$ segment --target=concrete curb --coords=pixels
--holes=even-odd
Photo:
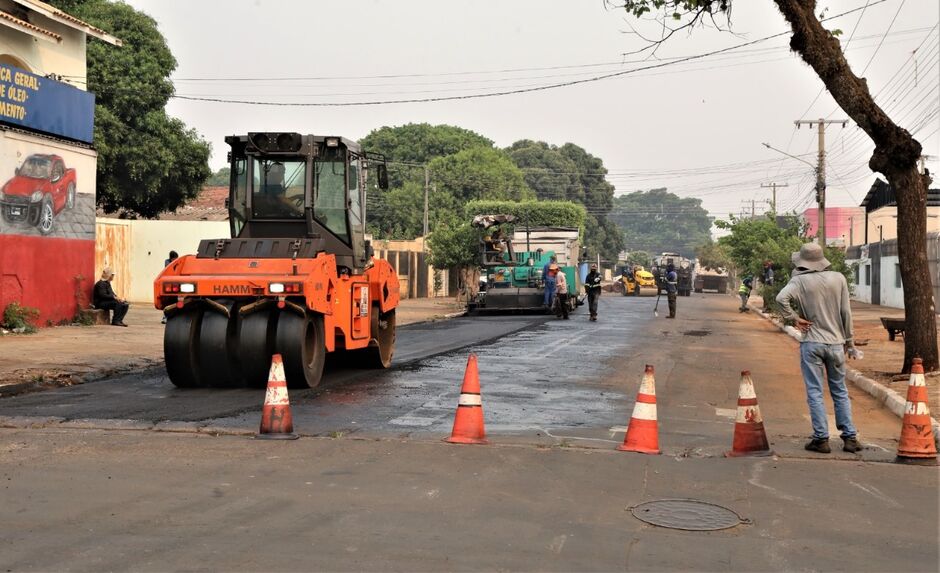
[[[846,366],[846,378],[857,387],[871,396],[899,418],[903,418],[905,412],[907,401],[905,396],[879,382],[865,376],[857,370]],[[785,325],[771,315],[765,313],[753,305],[747,305],[750,309],[798,342],[802,341],[802,335],[795,327]],[[940,423],[935,417],[931,417],[935,442],[940,450]]]

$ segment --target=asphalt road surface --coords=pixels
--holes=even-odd
[[[864,449],[860,455],[843,453],[834,434],[832,455],[808,454],[801,446],[810,428],[794,342],[757,317],[737,313],[732,297],[700,295],[679,299],[679,320],[652,316],[653,300],[604,296],[598,324],[579,311],[569,322],[538,316],[472,317],[399,329],[396,367],[382,372],[333,367],[320,389],[290,392],[295,430],[307,437],[291,442],[260,442],[247,438],[258,429],[262,390],[178,390],[158,370],[0,400],[0,559],[0,568],[11,570],[694,570],[814,570],[937,571],[938,475],[936,469],[891,464],[900,422],[863,393],[850,391]],[[744,519],[728,529],[706,533],[667,529],[642,523],[630,510],[639,503],[669,498],[692,498],[728,507]],[[728,459],[740,370],[751,369],[775,457]],[[468,352],[478,354],[489,447],[442,444],[450,429]],[[655,365],[662,457],[617,452],[646,363]]]

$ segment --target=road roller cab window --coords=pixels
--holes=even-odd
[[[303,159],[266,159],[252,158],[253,178],[251,209],[253,217],[277,219],[304,219],[306,163]]]
[[[241,158],[233,161],[233,171],[232,175],[234,183],[234,190],[230,212],[230,217],[232,228],[232,236],[238,237],[248,218],[247,194],[248,190],[247,159]]]
[[[314,218],[344,242],[349,243],[347,220],[346,187],[346,161],[341,149],[333,155],[327,152],[327,156],[322,160],[318,160],[314,163],[316,186],[316,194],[314,204]]]

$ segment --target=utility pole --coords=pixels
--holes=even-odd
[[[742,210],[742,214],[746,217],[748,203],[750,203],[751,219],[756,218],[756,200],[752,199],[750,200],[742,200],[743,207]]]
[[[788,183],[781,184],[775,183],[777,182],[773,182],[769,184],[761,184],[761,188],[772,188],[771,212],[776,215],[777,211],[776,207],[777,203],[777,187],[788,187]]]
[[[818,209],[818,241],[822,248],[826,246],[825,204],[826,200],[825,193],[826,189],[825,166],[825,126],[828,124],[841,124],[843,128],[847,125],[848,120],[828,120],[821,118],[817,120],[797,120],[794,122],[798,129],[802,124],[817,125],[818,135],[818,158],[816,170],[817,180],[816,185]]]
[[[425,176],[424,201],[423,226],[423,236],[426,241],[429,231],[429,195],[430,173],[427,163],[424,167]]]

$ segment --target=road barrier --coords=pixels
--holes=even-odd
[[[445,439],[445,442],[463,444],[486,444],[483,412],[477,360],[477,356],[471,352],[469,356],[458,404],[451,436]]]
[[[621,451],[635,452],[649,454],[660,454],[659,444],[654,369],[653,365],[646,365],[645,370],[637,396],[632,416],[623,443],[617,449]]]
[[[897,462],[936,462],[937,450],[933,435],[931,419],[928,404],[928,396],[922,362],[921,358],[914,358],[911,370],[907,394],[907,400],[897,454]]]
[[[293,433],[292,416],[282,358],[280,354],[273,354],[259,432],[255,437],[259,439],[298,439],[298,435]]]
[[[724,454],[728,457],[749,456],[766,456],[774,454],[769,447],[753,382],[749,370],[741,371],[741,378],[732,449]]]

